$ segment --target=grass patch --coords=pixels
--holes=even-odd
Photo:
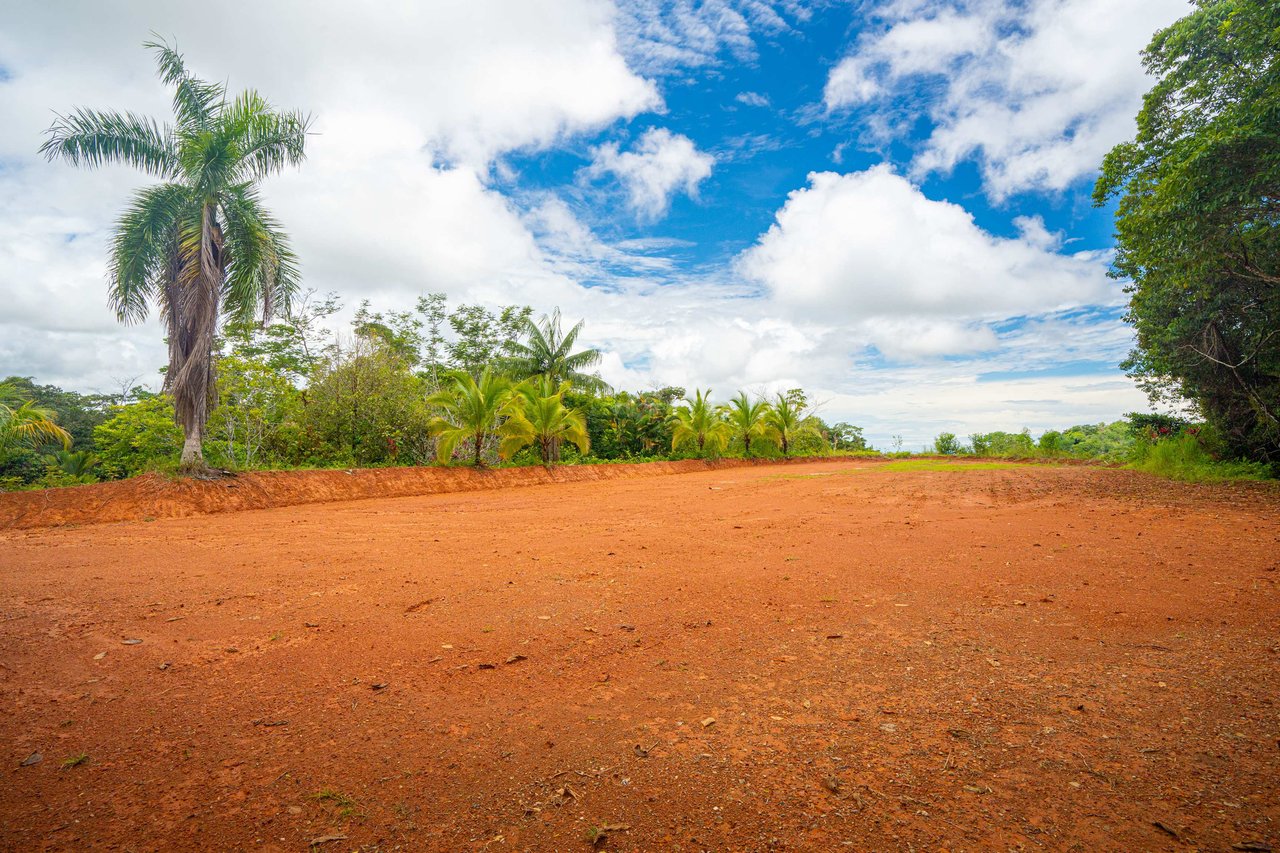
[[[344,819],[357,815],[357,804],[351,797],[331,788],[325,788],[312,795],[315,800],[332,804],[335,808],[337,817]]]
[[[64,760],[61,765],[61,770],[68,770],[83,765],[89,761],[89,757],[87,753],[82,753],[71,757]]]
[[[1185,434],[1178,437],[1151,443],[1142,442],[1135,446],[1131,458],[1130,468],[1159,476],[1189,482],[1259,481],[1273,479],[1273,472],[1267,464],[1244,461],[1225,461],[1214,458],[1195,435]]]
[[[1019,463],[1009,462],[956,462],[933,459],[905,459],[891,462],[878,466],[873,470],[894,471],[960,471],[983,470],[1009,470],[1033,467],[1047,467],[1042,464]]]

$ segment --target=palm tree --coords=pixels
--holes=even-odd
[[[50,443],[58,443],[65,450],[71,447],[71,436],[66,430],[56,424],[56,413],[52,410],[37,405],[12,384],[0,382],[0,457],[19,448],[35,449]]]
[[[705,392],[695,389],[695,398],[686,398],[687,407],[678,408],[673,413],[673,428],[672,447],[673,451],[686,443],[695,442],[700,456],[720,449],[726,444],[733,428],[721,418],[718,410],[710,404],[711,389]]]
[[[499,452],[503,458],[509,458],[528,444],[536,444],[543,463],[549,465],[559,460],[559,448],[564,441],[574,444],[583,453],[589,452],[590,444],[585,417],[581,411],[566,408],[563,403],[564,394],[571,389],[568,383],[563,383],[557,388],[543,378],[524,382],[515,387],[506,411],[508,418],[500,428],[502,439]]]
[[[744,391],[740,393],[722,408],[722,412],[733,431],[743,442],[745,456],[750,457],[752,439],[767,437],[768,428],[764,418],[769,408],[768,402],[762,399],[752,402]]]
[[[446,387],[426,398],[428,404],[444,411],[443,415],[432,418],[428,425],[429,432],[438,438],[437,459],[441,462],[447,462],[460,442],[465,440],[473,443],[473,465],[482,467],[482,453],[486,440],[495,433],[506,408],[511,392],[510,382],[504,377],[496,375],[486,368],[478,380],[465,371],[452,371],[446,374]]]
[[[310,119],[299,112],[278,112],[253,89],[228,101],[224,84],[203,81],[188,73],[182,56],[162,41],[143,45],[155,52],[160,80],[173,88],[174,126],[160,125],[153,119],[132,113],[79,109],[54,121],[40,150],[50,160],[61,158],[77,166],[96,167],[114,162],[134,166],[164,182],[139,191],[116,224],[109,266],[109,300],[121,322],[143,321],[154,301],[166,325],[170,358],[163,389],[174,398],[176,420],[184,429],[182,468],[190,473],[205,471],[201,439],[211,406],[216,403],[212,351],[222,313],[239,322],[268,318],[277,308],[286,310],[299,281],[296,260],[278,223],[263,206],[256,186],[268,175],[301,162]]]
[[[599,376],[582,372],[600,363],[601,355],[597,349],[587,349],[574,353],[573,348],[585,322],[581,320],[567,332],[562,332],[560,311],[557,307],[550,316],[544,315],[538,324],[526,317],[523,330],[529,343],[513,342],[511,355],[501,360],[504,371],[519,379],[543,377],[556,386],[568,383],[572,390],[587,393],[608,393],[609,387]]]
[[[776,400],[769,406],[763,417],[768,435],[780,444],[784,457],[788,457],[791,444],[799,437],[817,432],[807,421],[806,412],[801,404],[783,394],[779,393]]]

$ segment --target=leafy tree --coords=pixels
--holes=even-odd
[[[585,322],[580,321],[567,332],[562,332],[560,311],[557,307],[550,316],[544,315],[540,322],[536,323],[525,317],[522,331],[527,343],[516,341],[512,343],[510,356],[501,361],[504,371],[519,379],[540,377],[557,386],[566,382],[573,390],[589,393],[601,393],[609,390],[607,385],[599,376],[583,372],[599,364],[601,357],[599,350],[589,349],[572,352]]]
[[[428,418],[423,398],[423,383],[394,351],[375,340],[356,338],[349,348],[339,348],[317,368],[305,394],[301,417],[302,424],[311,441],[309,453],[316,462],[323,464],[382,464],[398,461],[402,453],[419,462],[425,457]]]
[[[999,431],[982,434],[973,434],[969,436],[973,453],[980,456],[1019,457],[1031,455],[1035,448],[1035,443],[1032,439],[1028,430],[1025,429],[1019,433],[1011,433]]]
[[[956,455],[960,453],[962,448],[954,433],[948,432],[942,432],[936,437],[933,448],[935,453],[943,455]]]
[[[292,301],[282,321],[263,324],[251,321],[232,320],[224,324],[218,355],[226,354],[263,363],[272,371],[295,383],[308,380],[316,366],[333,353],[333,346],[323,322],[342,308],[336,292],[317,297],[316,291],[310,290]]]
[[[750,458],[752,441],[765,438],[770,433],[765,417],[770,405],[764,400],[750,400],[746,392],[740,392],[722,409],[725,419],[734,433],[734,437],[742,442],[744,455]]]
[[[156,54],[160,80],[172,87],[176,126],[160,126],[155,120],[131,113],[79,109],[54,121],[40,150],[50,159],[62,158],[73,164],[94,167],[110,163],[129,164],[164,182],[139,191],[116,226],[110,261],[109,299],[120,321],[142,321],[155,301],[165,322],[170,356],[165,384],[185,436],[181,460],[184,471],[204,470],[202,436],[215,395],[213,350],[221,314],[246,322],[259,312],[265,320],[278,307],[287,307],[299,281],[295,258],[279,225],[263,206],[256,187],[265,176],[302,161],[309,118],[295,112],[278,113],[252,89],[228,101],[224,85],[203,81],[189,74],[181,55],[165,43],[146,43]]]
[[[356,311],[353,323],[356,335],[380,343],[411,367],[417,366],[421,359],[421,350],[425,340],[421,331],[423,322],[408,311],[375,312],[371,310],[369,300],[364,300]]]
[[[501,440],[500,455],[504,458],[509,458],[525,446],[534,444],[543,463],[548,465],[559,460],[559,447],[567,442],[575,445],[585,455],[591,447],[585,418],[582,412],[565,408],[564,397],[571,385],[566,382],[557,387],[544,378],[527,380],[516,386],[505,411],[507,418],[500,427]]]
[[[731,436],[733,428],[721,418],[720,411],[710,403],[711,390],[705,392],[695,389],[695,398],[686,398],[686,406],[675,409],[672,415],[672,451],[686,444],[693,443],[699,456],[716,453],[726,445]]]
[[[864,428],[843,422],[839,422],[829,428],[832,446],[837,449],[860,451],[868,449],[863,429]]]
[[[1143,55],[1146,68],[1158,80],[1145,97],[1135,140],[1118,145],[1107,155],[1093,197],[1099,206],[1118,198],[1116,275],[1131,279],[1128,318],[1137,331],[1136,347],[1123,365],[1158,403],[1183,398],[1194,402],[1235,453],[1266,461],[1280,460],[1280,38],[1280,4],[1250,0],[1195,0],[1193,12],[1156,34]]]
[[[0,460],[16,449],[35,449],[47,444],[58,444],[69,450],[72,440],[70,434],[56,423],[56,413],[51,409],[38,405],[12,384],[4,383],[0,385]]]
[[[175,424],[173,403],[166,395],[149,395],[134,403],[115,408],[111,417],[96,428],[94,438],[100,469],[107,478],[124,478],[158,468],[168,468],[177,462],[183,443],[182,430]]]
[[[808,418],[805,409],[805,396],[798,388],[784,393],[779,393],[763,417],[769,431],[768,435],[780,445],[784,458],[788,457],[794,443],[803,436],[814,432],[814,425]]]
[[[455,368],[464,370],[477,377],[498,359],[515,355],[515,347],[526,328],[532,309],[527,306],[505,306],[498,315],[479,305],[461,305],[449,315],[448,322],[456,338],[448,347],[450,359]]]
[[[10,376],[0,383],[12,387],[22,398],[30,400],[38,407],[50,410],[55,414],[54,421],[70,435],[73,446],[79,449],[92,449],[93,429],[107,417],[112,398],[99,394],[81,394],[51,385],[38,385],[29,377]]]
[[[296,431],[301,399],[300,393],[285,376],[273,369],[267,359],[231,355],[218,359],[217,376],[220,405],[210,418],[208,434],[210,439],[217,442],[227,462],[246,469],[261,464],[266,456],[277,458],[282,457],[280,438],[282,432],[292,427]]]
[[[497,431],[500,421],[506,410],[511,391],[511,381],[485,368],[478,379],[465,370],[452,371],[447,377],[446,387],[427,398],[428,405],[442,410],[443,414],[432,418],[428,427],[432,435],[437,438],[437,459],[444,463],[452,458],[454,451],[461,442],[468,441],[472,443],[473,463],[477,468],[483,465],[482,455],[486,443]]]
[[[444,334],[444,327],[447,320],[446,302],[447,298],[444,293],[434,292],[418,298],[417,311],[425,317],[423,324],[426,330],[422,337],[423,349],[422,365],[425,376],[433,389],[439,388],[442,372],[446,369],[447,341]]]

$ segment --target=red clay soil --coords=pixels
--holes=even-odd
[[[152,473],[122,481],[38,491],[0,493],[0,530],[179,517],[358,499],[414,496],[554,483],[625,479],[757,465],[802,464],[805,460],[757,460],[728,459],[715,461],[691,460],[664,462],[490,469],[423,467],[341,470],[302,470],[253,472],[209,480],[177,478]]]
[[[1072,467],[906,471],[850,461],[300,506],[194,517],[0,533],[0,728],[5,750],[0,805],[0,849],[17,850],[515,851],[1168,850],[1280,849],[1280,498],[1274,489],[1184,486],[1125,471]]]

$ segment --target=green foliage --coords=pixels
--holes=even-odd
[[[936,437],[933,447],[934,452],[941,455],[956,455],[962,452],[962,448],[955,434],[950,432],[942,432]]]
[[[1025,429],[1018,433],[1011,433],[999,431],[969,435],[972,453],[977,456],[1022,457],[1034,455],[1037,448],[1028,430]],[[956,444],[954,435],[951,443]],[[952,450],[952,454],[960,451]]]
[[[864,434],[863,428],[844,422],[839,422],[829,428],[828,433],[833,450],[866,451],[868,447]]]
[[[710,403],[711,390],[705,392],[695,389],[695,398],[686,398],[687,406],[676,408],[672,413],[672,436],[671,447],[673,452],[686,445],[692,445],[697,456],[715,456],[721,451],[732,436],[733,427],[722,419],[720,411]]]
[[[1152,474],[1190,482],[1214,482],[1234,480],[1259,480],[1275,477],[1275,468],[1260,462],[1240,460],[1222,460],[1213,454],[1199,436],[1187,432],[1170,438],[1138,442],[1132,449],[1130,467]]]
[[[175,425],[173,404],[169,397],[162,395],[151,395],[129,405],[114,407],[112,416],[95,429],[94,441],[102,475],[108,478],[122,478],[153,470],[168,470],[176,468],[183,441],[182,430]]]
[[[273,368],[270,356],[248,357],[234,354],[218,359],[217,378],[220,404],[209,421],[207,436],[218,462],[234,467],[247,469],[286,462],[296,456],[299,438],[302,395],[282,372]]]
[[[524,317],[520,335],[528,341],[512,340],[508,348],[509,354],[498,360],[501,369],[518,380],[538,377],[546,380],[556,387],[567,383],[575,392],[600,393],[608,390],[608,386],[596,375],[583,372],[599,364],[601,355],[597,349],[585,349],[577,352],[573,351],[584,324],[581,320],[567,332],[562,332],[560,311],[557,307],[551,315],[543,317],[539,323],[534,323],[528,316]]]
[[[486,445],[496,434],[506,411],[511,392],[511,382],[485,368],[478,379],[465,370],[458,370],[447,374],[445,387],[428,398],[428,405],[442,412],[429,420],[428,429],[437,440],[437,459],[441,462],[449,462],[460,443],[468,442],[473,465],[480,468],[484,463],[483,455]]]
[[[807,402],[804,393],[801,389],[792,389],[785,393],[779,393],[764,415],[764,420],[769,438],[778,444],[784,458],[790,456],[795,444],[807,436],[811,437],[817,432],[820,422],[809,416],[806,410]]]
[[[299,448],[296,452],[312,464],[347,465],[380,465],[402,461],[421,462],[429,458],[427,426],[428,412],[423,401],[424,385],[399,355],[376,340],[357,338],[351,348],[337,349],[317,368],[301,402],[301,434],[296,438]]]
[[[766,439],[770,431],[764,419],[770,405],[764,400],[751,400],[745,392],[740,392],[729,403],[721,408],[721,414],[730,427],[734,441],[741,444],[743,457],[752,457],[752,443]]]
[[[535,445],[539,461],[547,465],[559,461],[561,446],[567,443],[575,446],[582,455],[590,452],[590,441],[585,418],[582,412],[566,408],[563,400],[571,385],[566,382],[557,387],[544,378],[527,380],[514,388],[505,410],[506,419],[499,428],[501,439],[499,453],[501,458],[510,459],[521,449],[530,445]]]
[[[455,369],[466,371],[476,377],[486,369],[494,367],[497,359],[516,357],[516,344],[527,329],[532,310],[529,306],[506,306],[497,315],[480,305],[462,305],[449,315],[448,323],[456,339],[446,345],[450,361]]]
[[[1144,54],[1145,67],[1157,79],[1139,114],[1137,138],[1115,147],[1107,156],[1094,195],[1099,206],[1118,198],[1116,275],[1131,279],[1129,318],[1137,333],[1137,344],[1124,365],[1155,401],[1192,400],[1233,453],[1261,461],[1280,461],[1280,80],[1280,4],[1243,0],[1196,0],[1192,13],[1156,34]]]
[[[54,410],[37,404],[25,391],[12,384],[0,382],[0,461],[11,452],[24,449],[37,449],[50,444],[60,445],[64,450],[71,446],[71,435],[56,422],[57,414]]]

